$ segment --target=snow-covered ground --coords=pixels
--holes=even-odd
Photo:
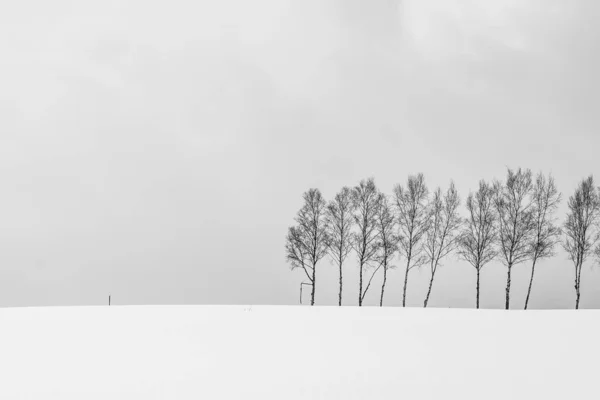
[[[598,399],[597,385],[600,357],[600,311],[519,311],[402,308],[277,306],[107,306],[101,307],[27,308],[0,309],[0,399],[71,400],[230,399],[410,399]]]

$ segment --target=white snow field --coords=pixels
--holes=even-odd
[[[16,308],[0,310],[0,399],[72,400],[233,399],[285,400],[290,399],[462,399],[598,399],[598,378],[600,370],[600,310],[522,311],[354,307],[260,306],[106,306],[100,307]]]

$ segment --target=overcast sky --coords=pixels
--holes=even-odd
[[[600,4],[596,1],[514,0],[398,0],[364,1],[360,0],[108,1],[21,0],[0,5],[0,306],[84,305],[105,304],[110,293],[115,304],[297,304],[301,271],[290,272],[284,253],[285,234],[302,202],[302,192],[316,186],[329,199],[344,185],[352,186],[371,175],[386,194],[411,174],[423,172],[430,187],[446,187],[453,178],[463,199],[480,179],[503,178],[507,166],[552,172],[564,197],[570,196],[579,180],[598,171],[599,139]],[[574,308],[574,268],[562,251],[553,259],[539,263],[529,308]],[[437,274],[429,306],[472,307],[475,300],[475,270],[466,263],[449,259]],[[506,269],[496,261],[483,268],[481,306],[503,308]],[[327,260],[320,263],[316,304],[337,303],[336,268]],[[581,308],[600,307],[600,270],[589,263],[583,269]],[[422,305],[428,282],[428,270],[410,271],[407,304]],[[523,307],[530,265],[514,267],[512,306]],[[390,273],[386,294],[387,305],[401,305],[403,268]],[[357,304],[357,268],[353,260],[346,268],[345,304]],[[366,304],[378,304],[378,288],[367,295]],[[564,220],[564,201],[558,217]]]

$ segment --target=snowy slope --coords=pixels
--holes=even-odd
[[[483,310],[273,306],[148,306],[113,306],[107,307],[24,308],[0,309],[0,399],[56,399],[69,400],[92,399],[273,399],[493,399],[596,399],[600,352],[600,311],[517,311]]]

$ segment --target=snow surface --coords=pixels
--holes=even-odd
[[[105,306],[98,307],[21,308],[0,309],[0,399],[126,399],[130,400],[175,399],[411,399],[597,399],[598,362],[600,358],[600,310],[522,311],[355,307],[256,306]]]

